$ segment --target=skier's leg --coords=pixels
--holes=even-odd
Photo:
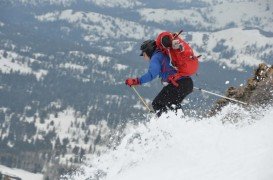
[[[152,103],[153,108],[156,113],[158,117],[161,116],[162,113],[167,111],[167,106],[166,108],[167,100],[166,102],[167,91],[166,87],[164,87],[155,98]]]
[[[177,87],[171,84],[168,85],[163,88],[153,101],[152,105],[154,109],[155,113],[156,111],[158,116],[159,116],[168,109],[174,110],[181,109],[181,103],[186,96],[192,92],[193,88],[193,83],[191,78],[183,78],[179,80],[178,81],[179,86]]]
[[[177,95],[173,102],[171,102],[175,105],[176,109],[182,109],[182,108],[181,104],[183,100],[184,100],[186,96],[190,94],[193,90],[193,82],[191,78],[183,78],[179,80],[178,79],[178,83],[179,85],[175,92]]]
[[[169,91],[171,93],[168,93],[173,95],[167,99],[169,99],[168,108],[176,112],[176,114],[179,109],[183,110],[182,109],[182,105],[181,104],[182,102],[188,94],[189,95],[193,90],[193,83],[191,78],[183,78],[179,80],[176,82],[180,85],[178,87],[170,86]]]

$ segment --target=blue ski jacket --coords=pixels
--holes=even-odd
[[[161,51],[157,50],[153,53],[153,54],[151,58],[148,70],[148,72],[143,75],[139,78],[140,82],[140,84],[143,84],[151,81],[158,76],[164,81],[167,82],[167,79],[169,75],[172,75],[176,73],[177,72],[170,64],[170,60],[169,56],[163,54]]]

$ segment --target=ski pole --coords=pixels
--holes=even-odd
[[[134,86],[131,86],[132,88],[139,98],[149,111],[149,112],[153,112],[149,107],[147,104],[138,92]]]
[[[226,99],[239,103],[246,105],[247,105],[247,103],[231,98],[230,98],[226,96],[221,95],[211,92],[208,91],[201,88],[194,87],[194,89],[201,90],[199,91],[203,92],[213,95],[224,98],[225,99]]]
[[[183,29],[181,29],[174,37],[174,39],[180,35],[183,31]]]

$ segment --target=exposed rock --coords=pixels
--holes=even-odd
[[[273,102],[273,64],[270,68],[265,64],[260,64],[258,68],[254,71],[254,77],[249,78],[245,86],[237,88],[233,87],[228,88],[228,89],[225,95],[228,97],[233,98],[237,100],[245,102],[249,105],[246,106],[253,105],[265,105]],[[214,114],[218,111],[224,106],[228,104],[231,101],[223,98],[216,101],[216,102],[210,113],[210,116]]]

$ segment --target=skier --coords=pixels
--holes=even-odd
[[[149,61],[149,65],[148,72],[138,78],[130,78],[126,79],[125,84],[129,86],[141,85],[151,81],[158,76],[161,78],[162,83],[164,86],[163,88],[155,98],[152,103],[153,108],[159,118],[163,112],[167,112],[168,109],[176,111],[181,108],[181,103],[185,97],[193,91],[193,82],[190,76],[185,76],[181,77],[176,81],[176,85],[170,82],[170,78],[177,73],[176,69],[171,66],[169,56],[163,53],[156,45],[156,40],[147,40],[142,43],[140,48],[141,52],[140,56],[143,56],[144,60]]]

